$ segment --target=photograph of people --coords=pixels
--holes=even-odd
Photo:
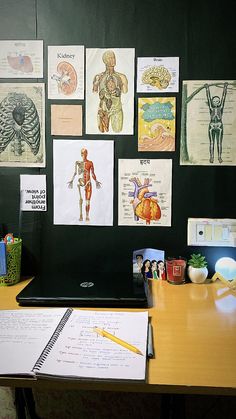
[[[157,263],[157,275],[159,279],[166,279],[165,266],[163,261],[161,260],[160,259]]]
[[[142,270],[141,268],[141,273],[142,273],[144,278],[150,278],[148,279],[152,278],[151,263],[149,259],[145,259],[145,261],[143,263]]]

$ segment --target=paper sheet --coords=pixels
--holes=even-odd
[[[113,175],[114,145],[113,141],[83,140],[70,140],[54,140],[53,143],[54,152],[53,156],[54,160],[54,224],[75,225],[113,225]],[[86,149],[87,153],[83,152]]]
[[[11,375],[22,374],[26,375],[29,374],[38,358],[52,335],[58,323],[66,309],[44,309],[33,310],[28,309],[16,310],[0,310],[0,375],[13,374]]]
[[[86,50],[86,134],[129,135],[133,135],[134,103],[134,48],[124,48],[100,49],[90,48]]]
[[[236,164],[236,116],[235,112],[236,100],[236,94],[235,81],[194,81],[183,81],[182,98],[181,142],[180,153],[180,165],[186,165],[232,166]]]
[[[154,93],[175,92],[179,92],[179,57],[138,57],[137,62],[137,92]]]
[[[45,112],[44,83],[2,83],[0,86],[0,136],[1,140],[0,145],[0,166],[17,167],[45,167]]]
[[[119,225],[142,226],[171,226],[171,208],[172,190],[171,186],[172,182],[172,159],[119,159],[119,185],[118,192],[119,208],[118,221]]]
[[[158,98],[138,98],[138,151],[175,151],[175,126],[176,104],[175,97],[162,97]]]
[[[82,136],[82,105],[57,105],[53,104],[51,107],[51,135],[59,135]]]
[[[48,46],[48,99],[84,99],[84,46],[74,45],[63,45],[59,46]]]
[[[47,198],[46,179],[46,175],[20,175],[20,180],[21,202],[21,211],[47,211]]]
[[[65,327],[62,331],[59,338],[47,358],[45,362],[40,370],[40,374],[53,375],[65,377],[76,377],[108,379],[139,379],[143,380],[145,377],[148,312],[107,312],[79,311],[74,310],[72,313]],[[144,355],[140,355],[135,353],[102,336],[97,335],[93,330],[94,326],[105,330],[123,340],[138,348]]]
[[[0,78],[43,78],[43,40],[4,40],[0,42]]]

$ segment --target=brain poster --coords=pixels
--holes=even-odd
[[[118,219],[118,225],[139,226],[171,226],[171,201],[172,179],[172,159],[120,159],[119,164]]]

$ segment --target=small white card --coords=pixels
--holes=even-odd
[[[47,211],[47,200],[46,179],[46,175],[20,175],[21,206],[21,211]]]

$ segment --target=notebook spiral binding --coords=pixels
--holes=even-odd
[[[36,362],[32,370],[34,371],[35,370],[39,371],[41,367],[45,361],[49,353],[53,347],[70,316],[73,310],[68,308],[55,330],[53,334]]]

